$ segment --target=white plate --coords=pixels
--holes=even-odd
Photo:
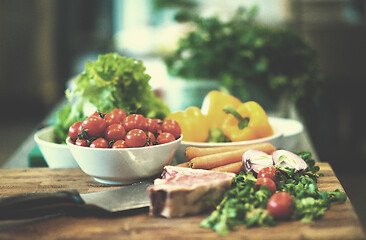
[[[298,141],[299,136],[303,130],[303,124],[297,120],[281,118],[273,117],[269,117],[269,121],[275,133],[272,136],[253,140],[243,141],[238,142],[218,143],[194,142],[182,141],[180,146],[176,154],[176,159],[178,163],[185,162],[184,155],[185,148],[189,146],[200,147],[207,147],[230,146],[239,146],[257,143],[265,142],[269,142],[277,148],[281,148],[289,150],[293,150],[296,145]]]

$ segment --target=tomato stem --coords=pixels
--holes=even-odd
[[[84,130],[84,128],[82,127],[80,127],[81,131],[82,132],[78,134],[77,138],[80,139],[86,139],[87,141],[88,137],[88,130]]]
[[[105,119],[106,113],[100,112],[102,111],[97,110],[98,115],[102,118]]]

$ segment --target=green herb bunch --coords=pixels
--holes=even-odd
[[[214,230],[221,235],[226,235],[231,231],[236,229],[238,225],[245,225],[246,227],[263,226],[269,227],[276,224],[275,220],[272,216],[268,214],[267,207],[268,200],[271,196],[271,193],[266,186],[262,187],[257,191],[254,190],[254,186],[257,179],[251,172],[246,175],[242,172],[233,179],[232,188],[225,193],[223,199],[213,212],[205,219],[201,223],[201,227],[210,228]],[[323,175],[318,173],[319,167],[315,166],[315,162],[311,157],[310,152],[302,152],[297,154],[302,157],[308,164],[308,168],[303,171],[295,172],[295,169],[285,168],[279,168],[276,178],[280,180],[277,186],[277,191],[285,191],[291,194],[295,202],[296,207],[292,215],[292,220],[300,220],[303,222],[309,222],[315,219],[319,219],[329,208],[331,203],[336,201],[341,202],[347,201],[345,193],[339,191],[338,189],[332,192],[319,192],[317,185],[317,179]]]
[[[164,59],[170,74],[190,79],[214,79],[219,80],[222,87],[230,92],[239,94],[245,100],[252,98],[248,89],[249,86],[255,86],[274,98],[284,94],[293,101],[303,97],[315,96],[321,82],[316,53],[304,40],[301,35],[293,30],[284,27],[266,26],[258,24],[256,17],[258,11],[257,7],[247,9],[242,7],[237,10],[230,20],[224,21],[217,16],[205,18],[193,14],[189,19],[195,29],[186,36],[180,39],[177,49],[169,56]]]
[[[319,167],[315,166],[315,161],[311,158],[311,154],[308,152],[300,152],[297,154],[307,162],[308,167],[304,172],[294,173],[294,169],[284,168],[279,168],[278,178],[282,181],[277,186],[278,191],[285,191],[291,194],[295,200],[296,208],[291,219],[300,220],[303,222],[310,222],[315,219],[318,219],[324,215],[325,211],[329,209],[332,202],[337,201],[342,202],[346,202],[346,194],[337,189],[333,192],[319,191],[317,185],[317,179],[323,175],[316,173],[319,171]]]
[[[245,225],[249,227],[257,225],[271,226],[275,224],[273,217],[266,212],[266,205],[271,193],[267,187],[263,187],[257,191],[254,191],[254,186],[256,179],[252,173],[246,175],[242,172],[234,178],[232,188],[226,192],[221,202],[208,218],[204,219],[201,223],[201,227],[211,228],[220,234],[225,235],[236,228],[239,225]]]

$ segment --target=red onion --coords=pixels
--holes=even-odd
[[[302,158],[295,154],[289,151],[285,150],[278,150],[273,153],[273,160],[275,165],[283,168],[287,167],[296,169],[295,170],[295,172],[306,169],[307,168],[307,164],[306,163]]]
[[[251,171],[252,171],[257,174],[261,169],[265,167],[269,167],[273,166],[273,160],[271,155],[269,155],[262,151],[256,150],[247,150],[243,155],[242,160],[244,168],[244,171],[247,173]]]

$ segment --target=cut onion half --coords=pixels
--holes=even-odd
[[[307,164],[306,163],[302,158],[295,154],[289,151],[285,150],[278,150],[273,153],[273,159],[275,166],[278,166],[283,168],[287,167],[296,169],[295,170],[295,172],[299,171],[304,170],[307,168]]]
[[[245,151],[242,157],[243,167],[244,165],[244,171],[247,173],[251,171],[257,174],[261,169],[265,167],[269,167],[273,166],[273,160],[271,155],[269,155],[262,151],[256,150],[249,150]]]

